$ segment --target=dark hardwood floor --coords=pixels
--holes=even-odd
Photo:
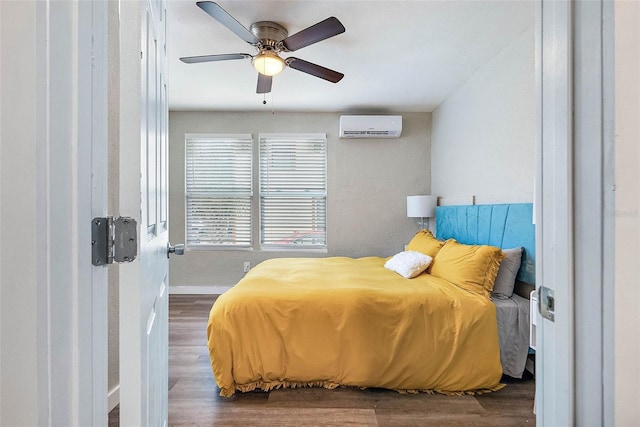
[[[478,396],[448,396],[433,394],[402,395],[393,391],[377,389],[362,390],[347,388],[328,390],[320,388],[286,389],[263,392],[237,393],[233,398],[221,398],[211,373],[206,338],[206,326],[209,310],[216,296],[208,295],[171,295],[169,307],[169,426],[432,426],[535,426],[535,416],[532,411],[535,391],[534,379],[529,375],[521,380],[502,378],[508,385],[500,391]],[[110,416],[110,426],[118,426],[116,408]]]

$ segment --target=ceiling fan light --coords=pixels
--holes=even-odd
[[[285,63],[283,59],[278,56],[275,52],[267,50],[261,52],[253,58],[252,62],[255,69],[260,73],[267,76],[272,76],[277,74],[281,72],[285,67]]]

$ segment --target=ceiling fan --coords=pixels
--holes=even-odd
[[[338,82],[343,78],[344,74],[295,57],[282,58],[279,54],[283,52],[292,52],[318,42],[345,32],[345,28],[337,18],[330,17],[290,36],[286,28],[277,23],[269,21],[261,21],[254,23],[247,29],[215,2],[207,1],[200,1],[195,4],[231,31],[258,50],[257,54],[238,53],[183,57],[179,59],[186,64],[251,58],[253,66],[258,72],[257,94],[270,93],[272,84],[272,77],[282,71],[286,66],[334,83]]]

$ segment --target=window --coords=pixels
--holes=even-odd
[[[326,248],[326,181],[327,161],[326,134],[259,134],[260,158],[260,240],[262,248],[290,248],[294,249],[309,248]]]
[[[186,244],[188,248],[251,248],[252,160],[252,135],[202,135],[186,134],[186,147]]]

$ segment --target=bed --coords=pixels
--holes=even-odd
[[[445,242],[426,232],[419,232],[409,243],[407,250],[389,258],[373,257],[285,258],[268,260],[255,267],[231,289],[219,297],[211,309],[207,330],[212,370],[222,396],[232,396],[236,391],[267,390],[282,387],[319,386],[329,388],[344,386],[393,389],[402,392],[437,392],[447,394],[483,393],[500,389],[503,366],[500,342],[509,335],[499,332],[497,313],[504,311],[517,318],[513,308],[501,308],[489,297],[504,253],[499,249],[518,242],[510,239],[512,220],[511,205],[507,208],[500,245],[469,245],[474,229],[482,228],[483,220],[474,225],[470,219],[474,214],[473,209],[451,215],[448,208],[439,208],[437,233],[456,235]],[[388,266],[403,254],[420,255],[422,260],[430,258],[427,271],[409,278]],[[529,269],[531,258],[522,257],[524,271]],[[494,234],[500,221],[488,221]],[[457,268],[461,260],[465,260],[464,268]]]

